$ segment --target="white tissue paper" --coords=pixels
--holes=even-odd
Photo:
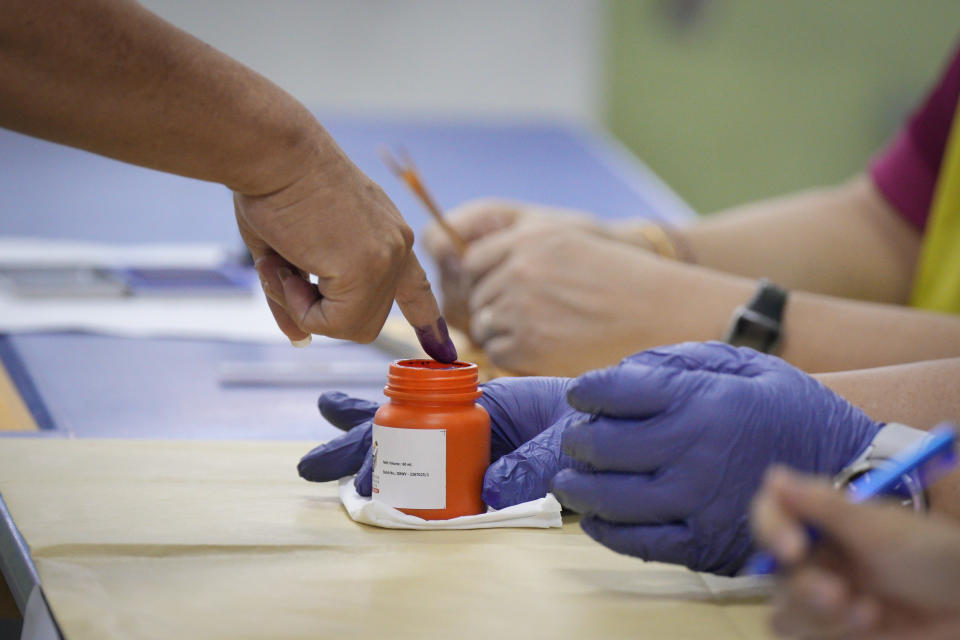
[[[517,528],[549,528],[562,526],[561,505],[553,495],[548,493],[545,497],[498,510],[490,509],[484,514],[457,517],[447,520],[427,520],[400,512],[395,508],[359,495],[354,486],[354,476],[339,479],[339,496],[351,519],[358,522],[385,528],[430,530],[431,529],[471,529],[512,527]]]

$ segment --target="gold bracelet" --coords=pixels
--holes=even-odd
[[[637,228],[637,232],[651,247],[654,253],[666,258],[674,260],[680,259],[678,250],[673,240],[660,224],[650,223]]]

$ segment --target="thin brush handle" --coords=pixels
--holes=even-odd
[[[467,243],[463,238],[448,222],[425,187],[417,174],[413,170],[403,170],[401,176],[404,181],[419,198],[422,203],[438,224],[444,231],[450,239],[458,256],[463,257],[467,247]]]

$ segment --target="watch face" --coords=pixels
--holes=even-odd
[[[893,486],[881,495],[892,500],[904,507],[917,510],[918,502],[924,500],[922,489],[918,489],[918,484],[913,476],[908,475],[903,477]],[[875,473],[879,469],[871,469],[849,479],[852,481],[861,477],[870,476]]]
[[[736,321],[733,329],[731,343],[736,346],[742,346],[752,348],[758,351],[766,353],[770,352],[775,344],[778,337],[778,332],[770,328],[757,323],[751,320],[745,315],[741,315]]]

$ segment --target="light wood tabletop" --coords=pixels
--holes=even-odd
[[[352,522],[339,503],[336,483],[307,483],[296,476],[295,462],[314,442],[224,442],[10,438],[0,441],[0,487],[13,518],[29,546],[53,614],[66,638],[336,638],[359,637],[422,638],[668,638],[750,640],[767,639],[765,584],[694,573],[681,567],[642,561],[613,553],[584,535],[575,517],[565,516],[563,528],[412,531],[380,529]]]

